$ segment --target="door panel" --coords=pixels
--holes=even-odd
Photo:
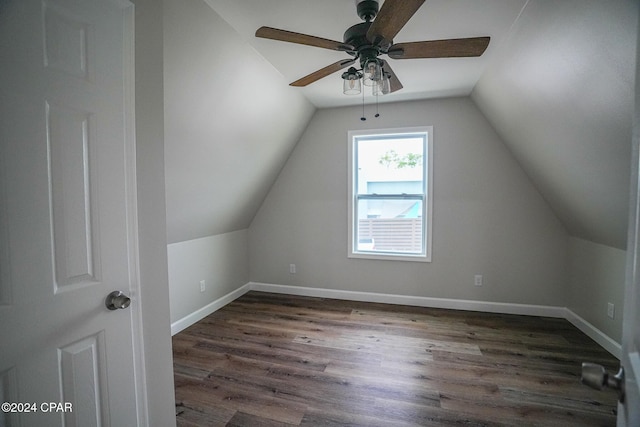
[[[51,208],[51,225],[53,232],[53,250],[56,292],[74,287],[100,282],[99,234],[92,220],[95,210],[91,200],[96,198],[90,185],[97,180],[94,174],[94,156],[89,155],[95,151],[95,135],[90,134],[95,126],[91,119],[91,113],[49,104],[46,107],[47,129],[47,147],[49,154],[49,173]]]
[[[54,3],[43,3],[44,36],[44,67],[56,69],[64,73],[87,80],[89,75],[88,53],[92,53],[93,40],[89,41],[88,37],[92,28],[90,24],[60,9]]]
[[[128,47],[132,40],[133,6],[125,0],[1,0],[0,5],[0,160],[0,238],[0,343],[0,396],[4,401],[37,403],[33,413],[0,413],[0,426],[107,426],[144,425],[145,416],[138,409],[144,391],[135,382],[140,361],[134,350],[136,345],[135,320],[139,306],[136,277],[135,204],[131,203],[135,180],[131,132],[132,109],[129,83],[133,68]],[[127,310],[107,310],[104,299],[112,290],[120,290],[134,298]],[[48,403],[63,404],[51,408]]]
[[[78,409],[73,412],[65,412],[65,426],[109,426],[109,412],[104,410],[108,406],[105,365],[104,360],[105,339],[103,331],[95,335],[87,337],[69,345],[59,349],[60,373],[62,394],[64,402],[76,402]]]

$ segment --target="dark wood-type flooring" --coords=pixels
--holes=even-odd
[[[422,308],[250,292],[173,337],[177,426],[438,426],[615,426],[616,393],[609,390],[598,392],[579,383],[581,361],[599,362],[616,372],[619,361],[564,319],[558,319]]]

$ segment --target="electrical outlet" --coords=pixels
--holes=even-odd
[[[205,280],[201,280],[200,283],[200,292],[205,292],[206,284]]]
[[[296,274],[296,265],[294,264],[290,264],[289,269],[290,274]]]
[[[612,319],[614,319],[615,315],[615,308],[614,304],[609,302],[607,305],[607,316]]]
[[[482,286],[483,284],[483,276],[481,275],[475,275],[474,278],[474,285],[477,286]]]

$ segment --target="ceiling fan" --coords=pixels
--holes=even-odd
[[[490,37],[481,37],[411,42],[394,44],[393,39],[426,0],[386,0],[380,9],[378,0],[356,0],[357,15],[364,21],[347,29],[341,42],[295,32],[263,26],[255,32],[257,37],[300,44],[344,52],[353,57],[338,61],[293,82],[291,86],[303,87],[353,64],[359,59],[361,70],[351,67],[342,75],[345,94],[360,93],[360,80],[362,77],[365,85],[374,86],[374,93],[383,94],[397,91],[403,87],[387,61],[378,57],[385,54],[394,59],[473,57],[481,56],[489,44]]]

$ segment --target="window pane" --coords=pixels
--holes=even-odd
[[[368,136],[357,139],[357,178],[356,193],[361,194],[420,194],[424,193],[423,160],[424,139],[422,136],[398,137],[389,136],[384,139],[379,136]]]
[[[376,199],[357,200],[357,212],[356,251],[375,252],[390,252],[410,254],[423,254],[423,200],[411,199],[392,199],[376,198]]]

